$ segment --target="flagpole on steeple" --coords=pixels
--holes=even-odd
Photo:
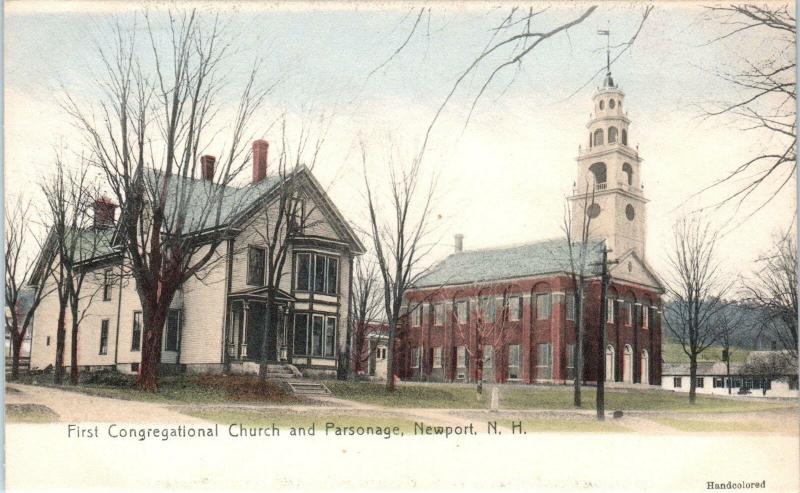
[[[604,85],[614,87],[613,79],[611,79],[610,62],[610,21],[609,23],[609,28],[605,30],[598,30],[598,35],[606,36],[607,40],[607,47],[606,52],[607,56],[606,75]]]

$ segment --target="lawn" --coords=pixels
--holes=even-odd
[[[475,388],[461,385],[416,385],[410,384],[398,385],[394,393],[388,393],[383,384],[332,381],[325,383],[336,397],[388,407],[419,408],[488,409],[492,387],[486,386],[480,401],[476,396]],[[787,404],[698,396],[695,405],[688,405],[688,395],[658,390],[606,389],[606,408],[609,412],[614,410],[633,411],[723,412],[759,411],[791,407],[791,403]],[[540,409],[549,410],[574,409],[572,388],[565,386],[501,386],[499,408],[509,410]],[[583,388],[584,409],[594,409],[595,389]]]
[[[665,342],[662,346],[662,358],[665,363],[689,363],[688,357],[683,350],[681,345],[676,342]],[[717,346],[712,346],[707,349],[698,355],[698,361],[713,362],[723,361],[722,356],[722,348]],[[751,350],[735,347],[731,347],[731,363],[744,363],[750,351]]]
[[[14,423],[49,423],[58,421],[58,416],[53,410],[46,406],[35,404],[6,404],[5,411],[5,418],[7,422]]]
[[[383,429],[397,427],[401,433],[413,433],[414,422],[391,416],[328,414],[314,413],[282,412],[273,410],[265,411],[251,410],[203,409],[188,409],[180,412],[188,415],[225,425],[240,424],[246,427],[259,427],[270,428],[274,426],[280,429],[284,429],[302,427],[307,428],[314,424],[317,432],[324,431],[327,423],[332,423],[339,427],[379,427]]]
[[[276,404],[293,404],[300,400],[294,396],[289,394],[278,384],[270,382],[261,386],[256,376],[188,375],[161,377],[158,392],[154,393],[140,391],[135,388],[132,376],[109,372],[100,376],[87,374],[82,382],[76,386],[66,383],[60,386],[53,384],[52,375],[23,375],[17,383],[50,386],[68,391],[72,391],[101,397],[152,402],[177,403],[226,403],[234,401],[257,402]]]

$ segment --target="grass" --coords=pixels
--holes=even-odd
[[[662,346],[662,358],[665,363],[688,363],[689,359],[683,350],[681,345],[676,342],[665,342]],[[723,361],[722,356],[722,348],[717,346],[712,346],[707,349],[698,355],[698,361],[707,362],[716,362]],[[737,347],[731,347],[731,363],[744,363],[751,350]]]
[[[110,372],[103,377],[88,375],[86,380],[76,386],[68,384],[57,386],[52,382],[52,375],[27,375],[19,379],[17,383],[51,386],[64,390],[78,392],[95,396],[119,399],[152,402],[198,404],[228,403],[232,401],[263,402],[278,404],[296,403],[300,400],[290,395],[277,384],[269,382],[265,385],[261,385],[255,376],[194,375],[166,376],[161,378],[158,392],[154,393],[140,391],[135,388],[133,377]]]
[[[749,421],[694,420],[688,419],[662,418],[657,418],[652,420],[660,424],[668,426],[683,432],[757,432],[770,431],[761,424]]]
[[[441,384],[433,385],[398,385],[394,393],[387,392],[382,384],[333,381],[326,383],[335,396],[344,399],[387,407],[418,408],[482,409],[488,408],[492,388],[485,386],[481,401],[477,399],[474,387]],[[609,412],[614,410],[633,411],[721,412],[761,411],[791,407],[792,403],[759,402],[703,396],[698,396],[695,405],[688,404],[688,395],[658,390],[612,390],[606,389],[606,408]],[[500,408],[508,410],[540,409],[549,410],[565,410],[574,409],[572,387],[522,386],[503,386],[500,396]],[[584,388],[582,394],[585,409],[593,409],[595,400],[595,389]]]
[[[7,422],[14,423],[49,423],[58,421],[58,416],[53,410],[46,406],[35,404],[6,404],[5,408],[6,412],[5,417]]]
[[[317,432],[324,431],[327,423],[333,423],[339,427],[374,427],[387,428],[397,427],[401,433],[409,433],[413,431],[414,422],[400,418],[387,416],[367,416],[336,414],[306,413],[291,413],[270,411],[266,412],[243,410],[190,409],[181,412],[188,415],[225,425],[238,424],[248,427],[262,427],[269,428],[274,426],[282,430],[299,427],[308,428],[313,424]]]

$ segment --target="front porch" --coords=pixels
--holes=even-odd
[[[288,320],[294,298],[288,293],[278,289],[273,298],[273,304],[268,311],[268,288],[257,288],[230,294],[228,301],[228,312],[225,345],[226,368],[235,373],[257,373],[260,362],[264,359],[271,364],[290,363],[290,354],[288,330]]]

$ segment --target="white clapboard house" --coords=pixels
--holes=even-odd
[[[300,167],[285,177],[267,172],[267,142],[254,142],[253,179],[248,185],[225,187],[220,221],[214,227],[224,226],[231,234],[218,248],[215,257],[199,275],[188,280],[177,293],[169,311],[162,342],[162,363],[169,369],[192,372],[255,372],[261,357],[263,337],[267,336],[267,361],[294,365],[305,374],[330,374],[337,370],[339,354],[345,347],[351,285],[350,278],[354,256],[364,253],[363,245],[307,167]],[[121,274],[127,260],[116,236],[114,205],[104,200],[95,203],[94,226],[78,233],[95,246],[81,264],[93,273],[86,278],[82,306],[87,308],[79,329],[78,362],[82,369],[114,368],[123,372],[136,372],[141,358],[142,321],[141,308],[133,278]],[[305,212],[300,232],[292,238],[277,294],[277,321],[267,325],[265,313],[266,210],[288,180],[294,180],[293,195]],[[38,306],[32,333],[31,367],[42,369],[55,363],[58,299],[52,292]],[[212,182],[214,158],[202,157],[202,178],[178,178],[183,186],[198,190],[188,206],[201,208],[208,205],[203,199],[210,187],[220,187]],[[70,323],[67,309],[67,333],[64,365],[70,365]],[[35,282],[54,282],[40,277]]]

